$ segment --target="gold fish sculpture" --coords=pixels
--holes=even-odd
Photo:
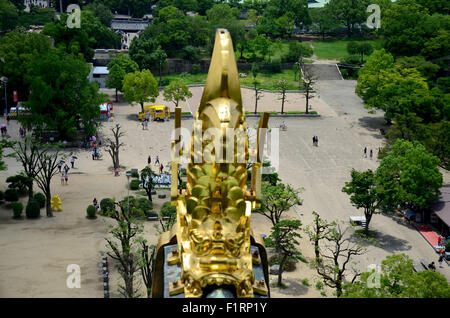
[[[162,234],[157,247],[152,297],[183,295],[188,298],[197,298],[205,296],[205,289],[223,286],[233,290],[233,296],[241,298],[252,298],[256,295],[268,297],[267,258],[262,237],[253,235],[250,226],[251,209],[260,208],[262,153],[256,149],[256,159],[253,164],[251,186],[247,185],[247,167],[249,160],[249,150],[245,112],[243,107],[238,73],[232,41],[229,32],[224,29],[217,29],[214,49],[204,91],[196,115],[190,142],[190,159],[187,166],[187,181],[185,190],[180,187],[179,176],[179,161],[175,159],[180,153],[181,137],[179,131],[181,124],[181,108],[177,107],[175,113],[175,139],[172,143],[172,182],[171,195],[172,205],[177,207],[177,221],[170,231]],[[264,113],[260,120],[257,138],[257,144],[264,142],[264,134],[260,134],[261,128],[267,128],[268,114]],[[260,280],[255,278],[255,266],[259,266],[259,276]]]

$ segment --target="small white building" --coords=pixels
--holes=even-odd
[[[42,8],[49,8],[50,6],[50,1],[48,0],[24,0],[24,4],[25,8],[24,11],[29,12],[30,10],[31,5],[33,5]]]
[[[91,71],[89,75],[88,76],[90,81],[92,82],[96,82],[98,83],[100,88],[105,88],[107,87],[106,83],[107,77],[108,79],[109,72],[108,68],[105,66],[92,66],[92,63],[91,66]]]

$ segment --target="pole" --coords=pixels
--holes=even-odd
[[[9,114],[8,113],[7,100],[7,80],[4,80],[5,92],[5,115]]]
[[[129,196],[130,184],[130,180],[129,182],[131,174],[130,172],[126,172],[127,179],[128,183],[128,195],[127,199],[128,209],[128,214],[130,210],[129,209]]]

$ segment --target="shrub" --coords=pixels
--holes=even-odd
[[[201,69],[201,68],[200,64],[193,64],[192,67],[192,74],[196,74],[200,73]]]
[[[94,206],[93,205],[89,205],[87,208],[87,217],[91,219],[97,218],[96,217],[96,210]]]
[[[141,209],[134,207],[133,206],[130,210],[132,216],[136,218],[145,218],[146,215]]]
[[[146,214],[150,211],[151,211],[153,207],[153,203],[147,198],[138,198],[140,199],[136,199],[135,202],[134,201],[136,207],[141,210]]]
[[[446,252],[450,252],[450,239],[448,239],[445,245],[445,250]]]
[[[39,218],[40,216],[40,210],[39,203],[35,200],[33,199],[29,201],[26,207],[26,214],[27,218]]]
[[[356,55],[351,55],[346,57],[345,57],[340,60],[340,61],[342,64],[359,65],[360,63],[360,56]]]
[[[0,201],[3,201],[5,198],[4,192],[2,191],[0,191]]]
[[[40,208],[41,208],[45,207],[46,203],[46,199],[45,195],[41,193],[36,193],[38,194],[34,195],[33,199],[37,201],[39,204]]]
[[[19,200],[19,195],[17,190],[15,189],[7,189],[4,194],[5,200],[9,202],[14,202]]]
[[[135,180],[131,180],[130,185],[130,190],[138,190],[140,186],[141,181],[139,180],[133,179]]]
[[[28,190],[28,186],[27,188],[29,178],[26,176],[19,174],[17,175],[11,176],[6,179],[6,182],[9,183],[8,188],[17,190],[18,194],[26,194]]]
[[[161,82],[161,86],[166,86],[170,84],[170,80],[167,78],[162,78]]]
[[[297,261],[293,259],[290,259],[288,258],[285,263],[284,266],[284,271],[289,272],[291,272],[295,270]],[[275,265],[275,264],[279,265],[281,261],[283,256],[281,255],[273,255],[268,259],[269,266]]]
[[[139,178],[139,173],[135,170],[130,170],[126,172],[131,174],[131,178]]]
[[[301,54],[304,57],[310,57],[313,55],[313,51],[309,44],[305,43],[301,43],[297,41],[291,41],[289,44],[289,49],[287,55],[283,58],[288,62],[297,62]]]
[[[161,217],[171,217],[175,215],[176,215],[177,211],[176,207],[172,206],[171,203],[172,202],[165,202],[162,207],[160,213]]]
[[[264,63],[264,65],[263,67],[266,72],[274,74],[277,73],[281,73],[281,67],[280,60],[274,59],[273,60],[271,63]]]
[[[105,198],[100,201],[100,207],[103,213],[104,211],[105,213],[111,210],[114,210],[115,207],[114,200],[110,198]]]
[[[23,210],[23,204],[19,202],[13,202],[11,205],[11,206],[13,210],[13,218],[17,219],[20,218]]]

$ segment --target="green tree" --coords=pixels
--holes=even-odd
[[[113,259],[118,262],[118,271],[124,282],[124,286],[119,286],[119,291],[124,298],[134,298],[138,296],[138,290],[135,284],[135,274],[140,268],[139,250],[136,246],[139,242],[138,235],[143,232],[143,226],[142,222],[135,218],[130,211],[134,206],[134,201],[130,201],[130,210],[128,209],[127,201],[115,202],[115,209],[108,211],[108,215],[116,221],[116,226],[110,226],[109,231],[110,237],[105,238],[110,250],[107,254]]]
[[[84,9],[92,12],[94,15],[104,26],[109,27],[111,26],[111,22],[114,17],[114,16],[108,6],[98,0],[95,1],[83,7],[83,9]]]
[[[41,160],[40,158],[45,154],[42,150],[42,148],[38,141],[31,137],[27,136],[23,139],[15,142],[8,143],[7,148],[10,148],[11,151],[8,155],[8,157],[12,157],[16,159],[21,165],[23,169],[26,180],[28,191],[29,203],[33,198],[33,182],[36,177],[40,172],[42,168],[39,164]]]
[[[146,286],[147,298],[150,298],[152,289],[153,277],[155,262],[155,258],[156,246],[152,245],[149,246],[147,241],[141,237],[136,240],[140,245],[140,261],[139,266],[141,271],[141,275],[143,279],[145,286]]]
[[[280,98],[282,102],[281,107],[281,114],[285,113],[284,112],[284,105],[286,101],[286,93],[288,86],[288,84],[287,80],[277,80],[275,83],[275,88],[280,91]]]
[[[176,222],[177,216],[177,208],[171,205],[171,202],[165,202],[161,208],[159,222],[160,220],[160,226],[163,232],[169,231]]]
[[[310,10],[310,14],[312,22],[312,26],[313,30],[314,30],[322,35],[322,39],[324,40],[325,38],[325,34],[329,32],[334,28],[336,27],[336,22],[332,14],[328,9],[329,8],[313,8],[311,9]]]
[[[265,60],[266,56],[268,55],[271,44],[270,40],[265,37],[266,36],[260,35],[251,40],[249,44],[253,47],[252,51],[257,52],[261,55],[263,60]]]
[[[350,265],[354,277],[350,279],[353,283],[360,274],[352,264],[354,256],[362,255],[367,251],[359,242],[353,243],[346,233],[348,228],[343,230],[338,222],[329,222],[316,215],[315,224],[311,226],[307,232],[312,243],[315,244],[316,257],[315,261],[311,263],[316,270],[321,279],[325,285],[336,290],[336,294],[339,298],[342,295],[344,283],[348,280],[348,272]]]
[[[110,88],[115,88],[116,103],[117,101],[118,103],[118,90],[122,90],[123,82],[123,80],[126,74],[124,70],[118,65],[117,64],[110,68],[109,71],[108,78],[106,82],[107,86]]]
[[[440,193],[439,189],[442,187],[442,175],[438,169],[439,159],[433,155],[427,152],[424,146],[417,141],[413,142],[397,139],[388,153],[382,160],[376,172],[377,186],[377,190],[380,196],[382,205],[387,208],[393,208],[399,205],[404,205],[406,201],[412,209],[418,211],[428,208],[431,203],[436,201]]]
[[[116,103],[118,100],[118,96],[117,91],[123,91],[123,80],[126,74],[135,72],[139,70],[139,67],[137,63],[133,61],[130,57],[125,55],[122,53],[117,55],[109,62],[107,66],[109,70],[108,78],[106,84],[107,82],[108,87],[116,89]]]
[[[295,189],[288,185],[281,183],[274,185],[263,183],[261,189],[262,191],[261,214],[268,218],[274,226],[281,221],[282,214],[290,210],[290,208],[296,205],[300,205],[302,201],[299,196],[303,189],[301,188]]]
[[[152,74],[149,70],[142,70],[144,71],[126,74],[123,83],[124,98],[131,104],[134,102],[141,104],[141,112],[145,111],[144,110],[144,103],[149,101],[154,102],[159,95],[159,91],[157,83]]]
[[[362,273],[359,280],[351,283],[344,284],[344,292],[342,297],[353,298],[446,298],[450,297],[450,286],[446,279],[442,274],[429,270],[415,272],[413,263],[409,256],[405,254],[395,254],[386,257],[382,262],[379,274],[374,270]]]
[[[186,101],[186,99],[192,97],[192,94],[186,84],[181,80],[177,80],[170,82],[170,83],[164,90],[163,96],[166,101],[170,101],[174,103],[177,108],[180,101]]]
[[[262,97],[261,88],[258,88],[257,85],[258,85],[257,76],[259,72],[259,68],[257,64],[258,63],[253,63],[252,66],[251,71],[253,79],[253,83],[255,94],[255,109],[254,113],[257,114],[257,112],[258,100]]]
[[[2,58],[2,63],[0,63],[0,74],[8,78],[7,88],[8,90],[8,96],[12,96],[12,91],[16,91],[20,100],[24,101],[28,100],[30,89],[30,85],[25,78],[32,68],[33,60],[42,58],[51,48],[51,43],[49,38],[45,35],[34,33],[30,33],[26,34],[14,32],[9,32],[0,38],[0,55]],[[12,100],[7,104],[12,106]]]
[[[41,57],[36,57],[27,75],[26,79],[30,86],[31,93],[25,106],[30,112],[32,116],[23,116],[18,119],[28,130],[35,129],[38,133],[43,130],[56,130],[61,140],[72,140],[80,129],[87,135],[92,135],[97,130],[95,120],[100,114],[99,104],[105,100],[104,95],[99,94],[97,84],[89,82],[88,75],[90,71],[88,64],[58,49],[54,49]]]
[[[313,211],[312,213],[314,217],[314,221],[311,225],[307,225],[305,231],[309,238],[311,243],[314,245],[315,259],[315,263],[319,264],[322,262],[321,257],[320,251],[320,247],[319,242],[330,234],[330,229],[331,229],[338,224],[335,222],[329,223],[325,220],[321,218],[317,212]]]
[[[427,9],[425,9],[415,0],[401,0],[394,3],[383,13],[382,24],[380,32],[384,37],[384,47],[395,56],[408,56],[419,55],[423,49],[428,54],[434,56],[432,46],[426,48],[425,43],[428,42],[432,43],[437,41],[432,39],[440,36],[440,30],[444,29],[448,30],[450,21],[450,17],[447,15],[434,14],[430,15]],[[444,40],[447,46],[450,39],[444,37],[441,41]],[[438,43],[438,52],[440,46]]]
[[[290,260],[297,261],[301,261],[306,262],[305,258],[304,258],[299,250],[299,243],[298,239],[302,237],[298,232],[302,225],[300,220],[284,220],[279,222],[272,227],[272,232],[269,237],[265,239],[265,245],[268,247],[272,247],[277,248],[281,255],[281,260],[279,266],[277,286],[282,287],[282,275],[286,262]]]
[[[153,178],[155,175],[150,166],[148,166],[141,170],[140,177],[142,185],[142,187],[146,192],[148,198],[152,203],[152,192],[154,189],[154,185]]]
[[[60,149],[57,147],[40,146],[43,152],[38,158],[38,162],[39,166],[38,172],[35,177],[38,186],[43,192],[45,196],[45,201],[46,213],[49,218],[53,216],[51,205],[52,192],[51,191],[51,181],[54,176],[58,173],[58,163],[62,160],[66,159],[68,156],[61,156]]]
[[[167,62],[167,55],[165,51],[161,49],[161,46],[157,46],[159,47],[152,53],[152,59],[158,63],[159,69],[159,87],[161,87],[162,83],[162,70],[163,66],[165,66]]]
[[[368,59],[363,68],[360,69],[358,73],[358,79],[356,88],[356,92],[358,96],[362,98],[365,103],[367,107],[374,107],[375,104],[378,97],[378,89],[381,85],[382,75],[382,70],[391,71],[394,66],[394,57],[383,49],[374,52]]]
[[[347,29],[347,35],[350,36],[354,31],[355,25],[365,22],[367,16],[366,9],[370,2],[366,0],[331,0],[326,6],[326,10],[331,13],[336,20],[344,25]]]
[[[352,41],[348,43],[347,47],[347,51],[352,55],[356,55],[356,54],[360,55],[361,59],[361,63],[364,63],[364,55],[370,55],[373,51],[373,47],[370,43],[364,42],[356,42]]]
[[[352,169],[351,174],[351,181],[345,183],[345,185],[341,190],[349,195],[350,195],[350,200],[352,204],[357,208],[363,208],[366,221],[364,230],[366,234],[368,234],[369,224],[371,220],[373,215],[377,213],[379,202],[379,197],[377,191],[375,173],[369,169],[362,172]]]
[[[66,14],[62,14],[60,20],[59,20],[46,24],[42,33],[53,38],[56,46],[60,46],[64,48],[66,52],[78,55],[80,52],[87,61],[92,60],[95,48],[120,48],[120,35],[116,34],[97,19],[91,11],[83,10],[81,13],[81,24],[80,28],[69,28],[66,23],[68,17]]]
[[[17,8],[7,0],[0,0],[0,30],[5,31],[14,29],[18,22],[19,15],[18,12]]]

